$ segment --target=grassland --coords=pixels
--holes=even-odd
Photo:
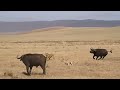
[[[48,28],[41,30],[32,30],[34,31],[18,34],[9,35],[1,34],[0,37],[0,52],[1,50],[0,57],[0,78],[3,79],[120,79],[120,31],[120,27],[103,28],[99,27],[84,27],[80,28],[66,27],[56,27],[52,28]],[[26,68],[22,62],[16,59],[16,56],[19,55],[25,54],[26,53],[40,53],[44,54],[46,53],[50,53],[54,54],[54,58],[53,58],[49,61],[47,61],[47,68],[46,66],[47,71],[47,75],[42,75],[42,70],[39,66],[38,68],[34,67],[32,71],[32,75],[28,76],[22,73],[26,72]],[[93,60],[92,58],[92,54],[89,53],[91,47],[96,48],[105,48],[108,50],[112,49],[114,53],[109,53],[105,58],[104,60]],[[72,62],[72,65],[69,65],[70,62]]]

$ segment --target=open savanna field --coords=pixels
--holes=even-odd
[[[73,27],[54,27],[50,28],[46,28],[42,30],[34,30],[30,32],[23,33],[17,34],[11,34],[5,35],[7,34],[1,34],[0,37],[0,78],[3,79],[120,79],[120,27],[111,27],[107,28],[99,27],[83,27],[79,28]],[[55,55],[54,56],[51,60],[47,61],[46,68],[46,75],[42,75],[42,70],[39,66],[38,68],[34,67],[33,68],[31,76],[28,76],[23,73],[26,72],[26,68],[24,64],[18,59],[15,57],[18,55],[20,56],[27,53],[39,53],[43,54],[48,53]],[[93,60],[92,56],[94,55],[90,53],[90,47],[95,48],[104,48],[108,50],[112,49],[113,53],[108,53],[108,55],[102,60]]]

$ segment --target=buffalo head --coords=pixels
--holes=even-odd
[[[96,50],[97,49],[90,48],[90,53],[94,53]]]
[[[49,60],[53,57],[54,59],[54,54],[51,54],[45,53],[45,58],[46,56],[47,60]]]

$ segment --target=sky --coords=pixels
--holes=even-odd
[[[89,19],[104,20],[120,20],[120,11],[0,11],[0,21],[14,22],[18,21],[16,22],[31,21],[46,21],[61,20],[78,20]]]

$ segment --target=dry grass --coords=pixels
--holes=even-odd
[[[63,28],[58,27],[60,28],[49,28],[52,30],[40,31],[38,30],[34,32],[34,31],[27,33],[22,34],[18,35],[0,35],[0,52],[1,50],[0,59],[0,78],[3,79],[97,79],[120,79],[120,50],[119,52],[120,46],[120,32],[119,27],[109,28],[73,28],[71,27]],[[44,54],[49,53],[55,57],[50,59],[52,60],[47,61],[46,70],[47,68],[47,73],[46,75],[42,75],[42,70],[39,66],[38,68],[34,67],[32,71],[32,75],[30,76],[25,75],[26,69],[23,63],[17,59],[16,58],[17,55],[21,55],[27,53],[42,53]],[[113,49],[113,53],[109,53],[105,58],[104,60],[93,60],[92,58],[92,54],[88,53],[91,47],[96,48],[104,48],[109,49],[107,50]]]

